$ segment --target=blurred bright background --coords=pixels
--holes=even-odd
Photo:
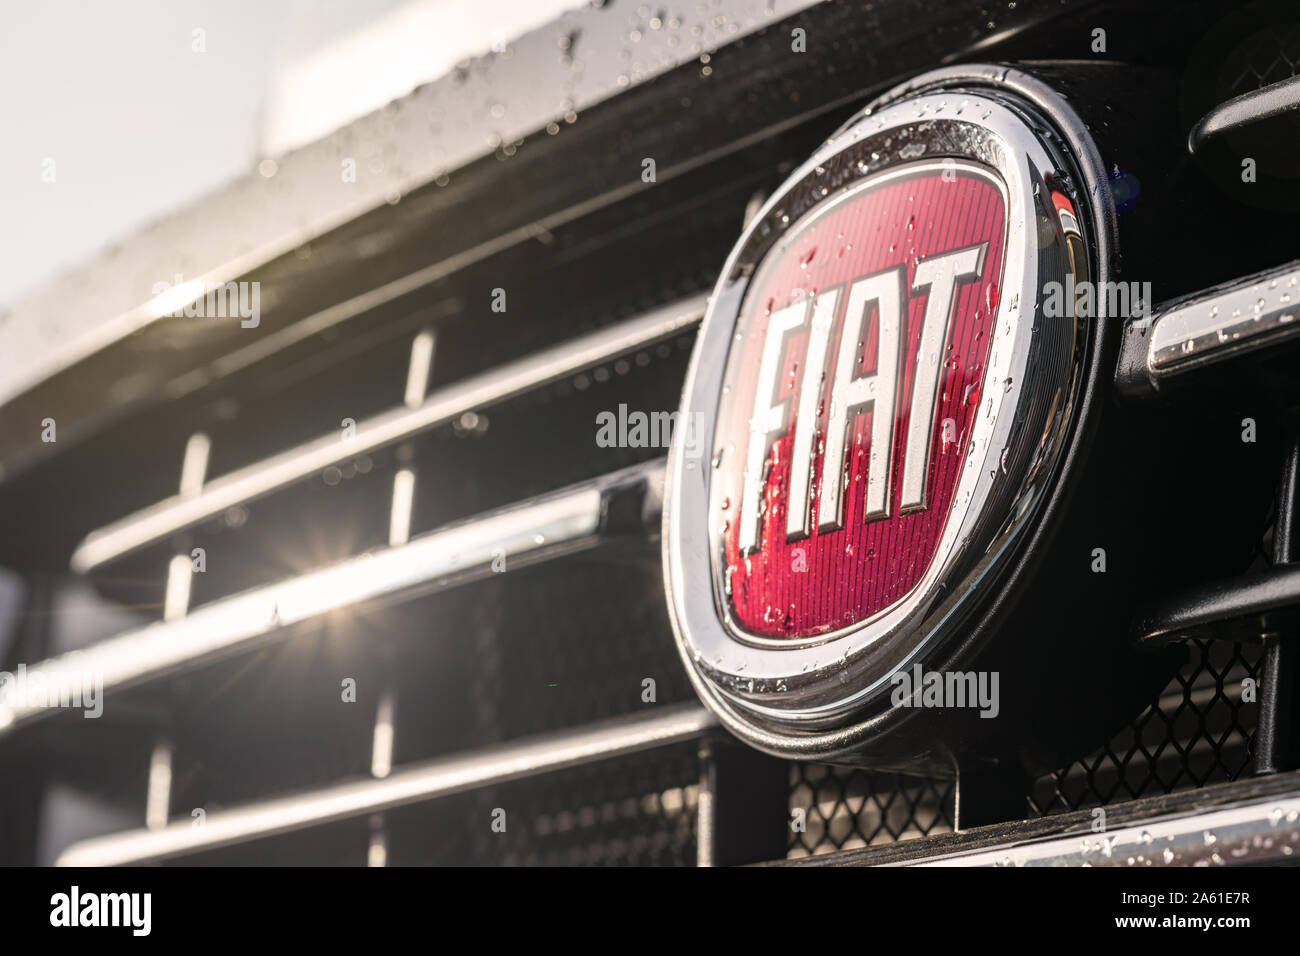
[[[297,148],[447,72],[458,62],[485,53],[577,6],[584,0],[177,0],[131,0],[112,4],[72,0],[0,5],[0,112],[4,125],[4,147],[0,152],[0,310],[144,225],[254,168],[259,161]]]

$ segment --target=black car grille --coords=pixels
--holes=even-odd
[[[1196,640],[1187,643],[1188,658],[1158,697],[1115,737],[1069,765],[1036,778],[1025,796],[1024,818],[1092,808],[1236,780],[1254,771],[1251,748],[1258,708],[1242,704],[1243,679],[1260,680],[1260,646],[1225,641]],[[873,774],[859,769],[797,764],[791,770],[790,807],[806,811],[808,827],[791,832],[791,857],[822,854],[952,831],[955,817],[953,780],[892,774]]]
[[[595,414],[618,407],[674,410],[694,336],[689,320],[638,344],[334,464],[170,533],[87,574],[90,608],[127,607],[133,619],[94,640],[161,618],[169,558],[204,547],[209,569],[193,581],[192,609],[387,545],[393,475],[406,468],[416,475],[410,538],[632,468],[638,492],[604,500],[598,539],[463,582],[454,576],[313,618],[274,639],[131,683],[99,722],[53,717],[0,740],[0,777],[17,780],[0,833],[0,862],[50,862],[71,843],[125,830],[151,838],[146,822],[151,754],[169,752],[169,828],[187,829],[199,810],[206,819],[372,777],[377,712],[391,703],[394,770],[488,753],[549,733],[560,750],[572,731],[664,713],[692,715],[698,706],[673,644],[663,600],[654,481],[662,449],[599,449],[593,443]],[[400,404],[411,337],[429,327],[437,337],[430,391],[462,385],[505,364],[651,314],[697,313],[755,195],[770,189],[845,117],[830,95],[811,112],[661,167],[655,187],[616,195],[403,295],[176,400],[134,414],[0,488],[11,521],[0,558],[26,575],[25,625],[4,666],[62,651],[48,625],[76,587],[64,569],[83,535],[174,494],[184,442],[197,430],[211,436],[213,479]],[[156,853],[117,846],[115,859],[190,863],[690,865],[699,859],[706,725],[659,746],[637,744],[534,774],[490,780],[310,823]],[[1256,709],[1241,703],[1242,680],[1262,677],[1258,645],[1198,638],[1157,698],[1088,755],[1030,782],[1010,820],[1055,814],[1230,781],[1252,772]],[[958,824],[958,781],[791,761],[776,767],[789,818],[771,815],[770,830],[791,858],[940,835]],[[556,209],[575,210],[610,174],[596,168],[591,187],[573,182],[573,156],[637,162],[646,139],[624,142],[625,117],[680,90],[672,75],[582,119],[566,147],[568,131],[482,161],[401,201],[413,210],[401,228],[378,230],[406,270],[426,267],[429,243],[449,241],[429,224],[444,207],[467,218],[512,176]],[[335,274],[358,238],[351,235],[286,257],[286,309],[321,310],[371,284],[355,273]],[[1286,51],[1243,61],[1241,91],[1295,72]],[[95,828],[71,834],[62,829],[67,802],[94,807]],[[57,529],[20,517],[50,501],[68,501]],[[293,297],[315,253],[325,263],[302,299]],[[343,679],[356,681],[358,704],[340,703]],[[492,289],[506,287],[506,313],[490,311]],[[656,105],[663,129],[675,129],[673,111]],[[654,681],[653,707],[643,697],[646,679]],[[620,143],[609,157],[592,144]],[[505,830],[491,828],[503,808]]]
[[[130,618],[95,640],[161,620],[170,556],[204,549],[208,569],[192,578],[187,620],[234,597],[330,564],[386,549],[394,475],[405,468],[417,476],[408,529],[410,540],[607,475],[629,474],[630,494],[600,501],[598,538],[533,559],[508,556],[505,572],[419,586],[318,616],[234,651],[151,671],[108,697],[101,721],[44,717],[0,744],[0,761],[25,768],[26,804],[7,820],[2,859],[50,862],[66,844],[67,807],[50,802],[54,790],[93,807],[92,826],[74,838],[127,831],[145,836],[151,760],[165,752],[169,784],[164,811],[173,828],[370,778],[379,710],[391,706],[394,771],[617,721],[698,707],[671,640],[661,588],[656,489],[664,448],[596,447],[595,414],[624,405],[644,411],[675,410],[702,300],[757,188],[779,175],[771,151],[791,149],[789,135],[678,174],[665,163],[658,188],[595,208],[354,321],[345,335],[329,329],[179,400],[141,412],[10,483],[7,501],[46,502],[62,491],[82,504],[59,521],[60,540],[39,568],[16,546],[5,557],[50,591],[54,617],[65,612],[70,546],[86,533],[174,494],[188,435],[202,431],[212,443],[207,486],[240,469],[256,472],[287,449],[355,420],[364,439],[366,422],[401,406],[411,337],[432,327],[436,343],[428,393],[468,387],[512,362],[533,362],[541,350],[663,315],[666,330],[454,416],[403,440],[364,449],[109,559],[86,573],[92,608],[104,600],[130,609]],[[689,739],[518,779],[506,777],[433,799],[320,821],[306,830],[208,842],[161,856],[124,848],[122,858],[188,863],[364,864],[377,858],[391,864],[694,864],[701,767],[697,743]],[[62,650],[29,605],[27,618],[40,621],[9,660],[34,661]],[[502,175],[499,156],[458,174],[458,182]],[[417,208],[456,182],[402,200]],[[342,680],[356,681],[357,704],[341,703]],[[505,285],[506,312],[491,312],[492,290]],[[97,475],[94,501],[72,492]],[[567,157],[562,135],[539,146]],[[510,162],[526,178],[528,146]],[[496,808],[506,809],[505,831],[491,829]]]

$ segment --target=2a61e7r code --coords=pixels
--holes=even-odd
[[[1227,904],[1249,904],[1250,900],[1249,893],[1236,891],[1172,891],[1167,893],[1123,893],[1121,902],[1125,904],[1135,904],[1153,907],[1166,904],[1220,905]]]

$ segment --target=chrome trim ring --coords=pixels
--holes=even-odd
[[[859,113],[786,180],[751,221],[724,267],[702,324],[684,389],[683,412],[704,423],[705,439],[718,448],[717,419],[728,356],[746,293],[757,268],[781,235],[854,188],[906,165],[950,161],[979,164],[1001,180],[1007,200],[1007,233],[999,309],[984,381],[1009,387],[986,389],[963,469],[935,558],[919,584],[902,600],[861,622],[817,638],[778,646],[739,631],[729,618],[715,569],[718,542],[710,530],[710,466],[684,455],[679,433],[666,476],[663,541],[665,585],[677,644],[699,695],[731,731],[761,749],[784,755],[826,757],[859,746],[887,716],[889,675],[923,660],[933,662],[952,644],[977,606],[987,602],[1053,482],[1077,414],[1091,319],[1071,314],[1054,320],[1043,315],[1046,282],[1108,281],[1113,212],[1102,193],[1081,187],[1106,180],[1099,157],[1080,120],[1060,97],[1028,76],[1006,68],[966,67],[931,73],[886,95]],[[1056,208],[1053,192],[1068,199],[1074,212]]]

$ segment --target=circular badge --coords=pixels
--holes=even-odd
[[[1061,101],[1033,85],[961,83],[947,71],[928,83],[925,77],[859,114],[787,180],[754,217],[724,267],[701,328],[683,398],[684,420],[702,421],[711,456],[694,460],[676,446],[670,458],[664,517],[665,582],[678,643],[698,691],[731,730],[769,751],[812,756],[836,752],[865,739],[889,707],[890,678],[901,669],[938,664],[970,615],[997,588],[1001,572],[1051,484],[1077,409],[1090,322],[1073,307],[1079,284],[1101,279],[1097,212],[1079,194],[1081,146],[1067,153],[1057,120],[1073,134],[1083,129]]]

